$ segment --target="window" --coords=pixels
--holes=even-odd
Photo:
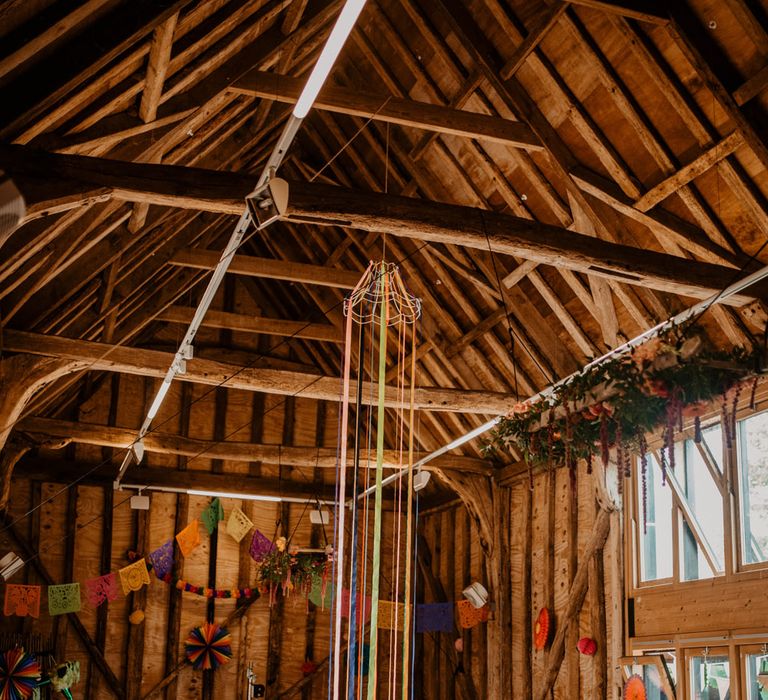
[[[759,653],[751,653],[746,655],[746,683],[744,696],[746,700],[768,700],[768,654],[764,651]]]
[[[747,565],[768,561],[768,412],[762,412],[738,422],[738,464],[740,507],[740,539],[741,563]]]
[[[672,577],[673,572],[672,527],[672,497],[670,489],[662,484],[661,470],[658,461],[650,454],[647,461],[646,479],[647,495],[645,509],[645,520],[643,524],[642,501],[640,507],[640,553],[641,581],[653,581]],[[642,494],[642,477],[638,469],[638,493]]]
[[[722,453],[722,429],[717,425],[704,431],[700,444],[690,439],[683,443],[684,454],[682,482],[685,504],[692,511],[692,515],[683,518],[681,524],[681,539],[683,546],[680,580],[693,580],[707,578],[724,571],[724,537],[722,468],[720,470],[708,445],[719,444]]]
[[[709,653],[702,650],[701,654],[695,654],[689,657],[689,691],[688,696],[693,700],[725,700],[730,697],[730,663],[727,653]]]
[[[643,507],[643,487],[641,470],[637,469],[636,482],[640,578],[641,582],[652,582],[667,579],[686,581],[710,578],[725,572],[724,476],[723,463],[722,430],[718,424],[703,430],[701,443],[688,439],[676,444],[675,469],[668,468],[664,485],[659,455],[648,455],[646,474],[646,503]]]

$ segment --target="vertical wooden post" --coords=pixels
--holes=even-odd
[[[170,674],[176,666],[179,650],[182,601],[182,592],[173,586],[169,586],[169,593],[168,631],[165,654],[164,665],[165,673]],[[193,385],[186,383],[181,383],[179,432],[183,437],[189,434],[190,408],[192,399]],[[180,532],[188,523],[188,510],[189,496],[185,494],[179,494],[176,498],[176,507],[173,533]],[[174,579],[182,577],[183,572],[183,562],[178,545],[174,538],[174,562],[171,575]],[[165,700],[176,700],[177,694],[177,680],[175,675],[165,687]],[[187,467],[187,457],[179,457],[177,461],[177,469],[184,472]]]
[[[99,570],[103,572],[112,570],[112,535],[114,496],[114,492],[110,484],[103,489],[103,505],[100,564]],[[96,617],[95,642],[99,650],[103,654],[106,647],[109,605],[102,605],[97,608]],[[119,400],[120,374],[115,373],[111,376],[110,391],[110,405],[108,415],[108,425],[114,426],[116,422],[117,410]],[[101,683],[99,676],[93,672],[93,664],[89,660],[89,666],[86,690],[86,697],[96,697]],[[114,452],[112,448],[102,448],[102,460],[110,460]]]

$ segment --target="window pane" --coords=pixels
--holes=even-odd
[[[741,539],[743,563],[749,564],[768,560],[768,412],[763,412],[739,422],[739,483],[741,499]]]
[[[762,654],[751,654],[746,657],[747,673],[747,677],[746,700],[768,700],[768,655]]]
[[[710,545],[721,568],[724,561],[724,538],[723,505],[722,497],[703,455],[693,440],[685,440],[685,463],[683,486],[686,497],[705,539]],[[683,580],[692,580],[712,577],[714,573],[708,563],[688,523],[684,523],[682,535],[684,557],[681,573]],[[711,433],[712,429],[704,431],[705,436]]]
[[[640,496],[640,512],[638,518],[640,539],[641,581],[649,581],[672,577],[673,572],[672,551],[672,496],[668,486],[662,486],[661,481],[662,476],[659,464],[653,456],[649,455],[647,470],[647,495],[645,533],[643,529],[642,481],[641,470],[638,468],[638,492]]]
[[[723,700],[730,697],[730,673],[728,656],[714,656],[710,655],[706,659],[702,656],[695,656],[690,659],[690,684],[692,700]]]
[[[702,435],[703,441],[710,453],[719,471],[723,473],[723,444],[722,425],[719,423],[702,431]]]

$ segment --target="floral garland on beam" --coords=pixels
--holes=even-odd
[[[587,460],[589,472],[594,457],[600,455],[604,464],[608,462],[610,451],[614,450],[620,473],[629,476],[631,452],[641,454],[644,477],[646,462],[646,435],[662,427],[666,457],[662,454],[662,471],[665,477],[667,467],[674,468],[674,434],[682,430],[684,419],[694,418],[696,439],[700,441],[700,416],[710,411],[713,400],[721,398],[726,438],[729,442],[734,438],[736,405],[744,383],[752,382],[752,405],[758,376],[757,354],[738,347],[730,351],[702,352],[699,336],[689,337],[683,327],[675,327],[666,333],[606,362],[588,368],[554,389],[552,393],[538,400],[518,403],[497,425],[485,450],[504,449],[514,444],[522,453],[523,459],[530,465],[565,465],[573,469],[578,458]]]

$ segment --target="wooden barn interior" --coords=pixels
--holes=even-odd
[[[763,383],[768,315],[768,4],[765,0],[184,0],[0,0],[0,557],[0,698],[46,698],[208,700],[319,698],[765,700],[768,696],[768,394]],[[665,401],[667,419],[626,445],[606,433],[620,406],[609,399],[564,403],[566,434],[553,429],[553,407],[516,442],[503,434],[571,378],[631,355],[680,327],[687,336],[665,354],[681,367],[738,376],[731,387],[693,402],[690,386],[668,392],[650,379],[641,388],[647,403]],[[408,331],[347,330],[352,300],[371,262],[385,261],[420,308]],[[357,624],[377,645],[353,646],[348,572],[346,550],[375,548],[382,563],[377,625],[383,603],[408,603],[405,628],[376,629],[358,598]],[[306,116],[295,105],[342,12],[362,7]],[[252,553],[259,534],[269,557],[306,551],[320,571],[309,583],[264,585],[265,563]],[[227,630],[227,655],[216,670],[191,664],[189,635],[207,622]],[[352,535],[349,507],[377,474],[387,478],[361,532]],[[12,653],[35,658],[39,679],[13,690]],[[77,661],[80,681],[60,688],[56,669]],[[440,609],[448,625],[425,630],[427,614]],[[200,543],[188,549],[177,535],[191,526]],[[574,437],[587,423],[601,428],[597,440]],[[233,537],[232,513],[245,522],[248,536]],[[171,552],[164,578],[153,552]],[[135,586],[123,576],[146,564]]]

